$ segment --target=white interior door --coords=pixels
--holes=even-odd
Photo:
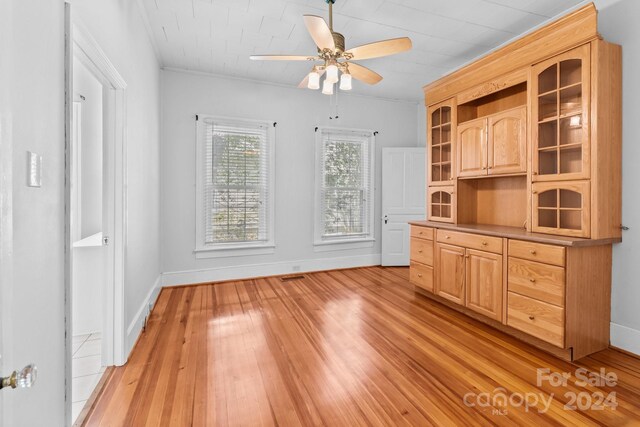
[[[409,265],[409,254],[410,231],[408,221],[425,219],[426,174],[425,169],[425,148],[383,148],[382,155],[382,266],[404,266]]]

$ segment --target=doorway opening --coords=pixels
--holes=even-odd
[[[67,216],[67,240],[69,249],[66,260],[70,279],[67,284],[67,344],[70,348],[66,376],[67,416],[72,425],[81,421],[91,408],[91,396],[108,366],[121,365],[126,363],[124,319],[124,252],[126,223],[125,164],[125,82],[97,43],[83,25],[72,17],[69,32],[70,43],[67,59],[67,135]]]
[[[71,181],[71,255],[72,259],[71,284],[72,319],[71,325],[72,349],[72,422],[76,420],[99,381],[105,368],[102,353],[102,339],[104,315],[103,299],[105,284],[104,270],[108,267],[105,247],[102,215],[103,207],[103,131],[104,124],[103,103],[103,85],[77,58],[73,57],[73,111]]]

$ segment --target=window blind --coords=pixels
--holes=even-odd
[[[322,240],[362,238],[370,236],[371,232],[372,201],[371,174],[371,134],[344,130],[323,130],[321,135],[320,164],[321,175],[320,180],[320,236]]]
[[[233,121],[223,121],[204,118],[201,124],[207,128],[203,134],[205,139],[204,172],[204,238],[205,245],[262,242],[268,241],[270,236],[270,187],[269,182],[270,166],[269,132],[266,124],[255,122]]]

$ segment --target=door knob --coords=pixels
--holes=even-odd
[[[37,368],[35,364],[29,364],[19,371],[14,371],[10,376],[2,378],[0,384],[0,389],[9,387],[13,389],[18,388],[28,388],[32,386],[35,382],[37,378]]]

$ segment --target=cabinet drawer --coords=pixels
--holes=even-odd
[[[433,293],[434,288],[433,275],[433,268],[429,266],[425,265],[412,261],[410,264],[410,281],[418,287]]]
[[[564,309],[547,303],[516,294],[508,291],[507,325],[533,336],[557,346],[564,348]]]
[[[437,241],[442,243],[490,252],[500,254],[503,252],[503,248],[502,239],[494,237],[443,230],[437,230]]]
[[[508,264],[508,290],[526,296],[558,306],[564,307],[565,291],[565,269],[561,267],[509,257]]]
[[[563,267],[565,266],[565,248],[560,246],[554,246],[530,242],[515,240],[509,240],[508,251],[509,256],[555,265]]]
[[[425,240],[417,238],[411,238],[411,249],[410,260],[418,262],[429,266],[433,266],[433,242],[429,240]]]
[[[411,237],[414,238],[419,238],[429,240],[433,240],[433,238],[434,230],[431,228],[419,226],[411,226]]]

